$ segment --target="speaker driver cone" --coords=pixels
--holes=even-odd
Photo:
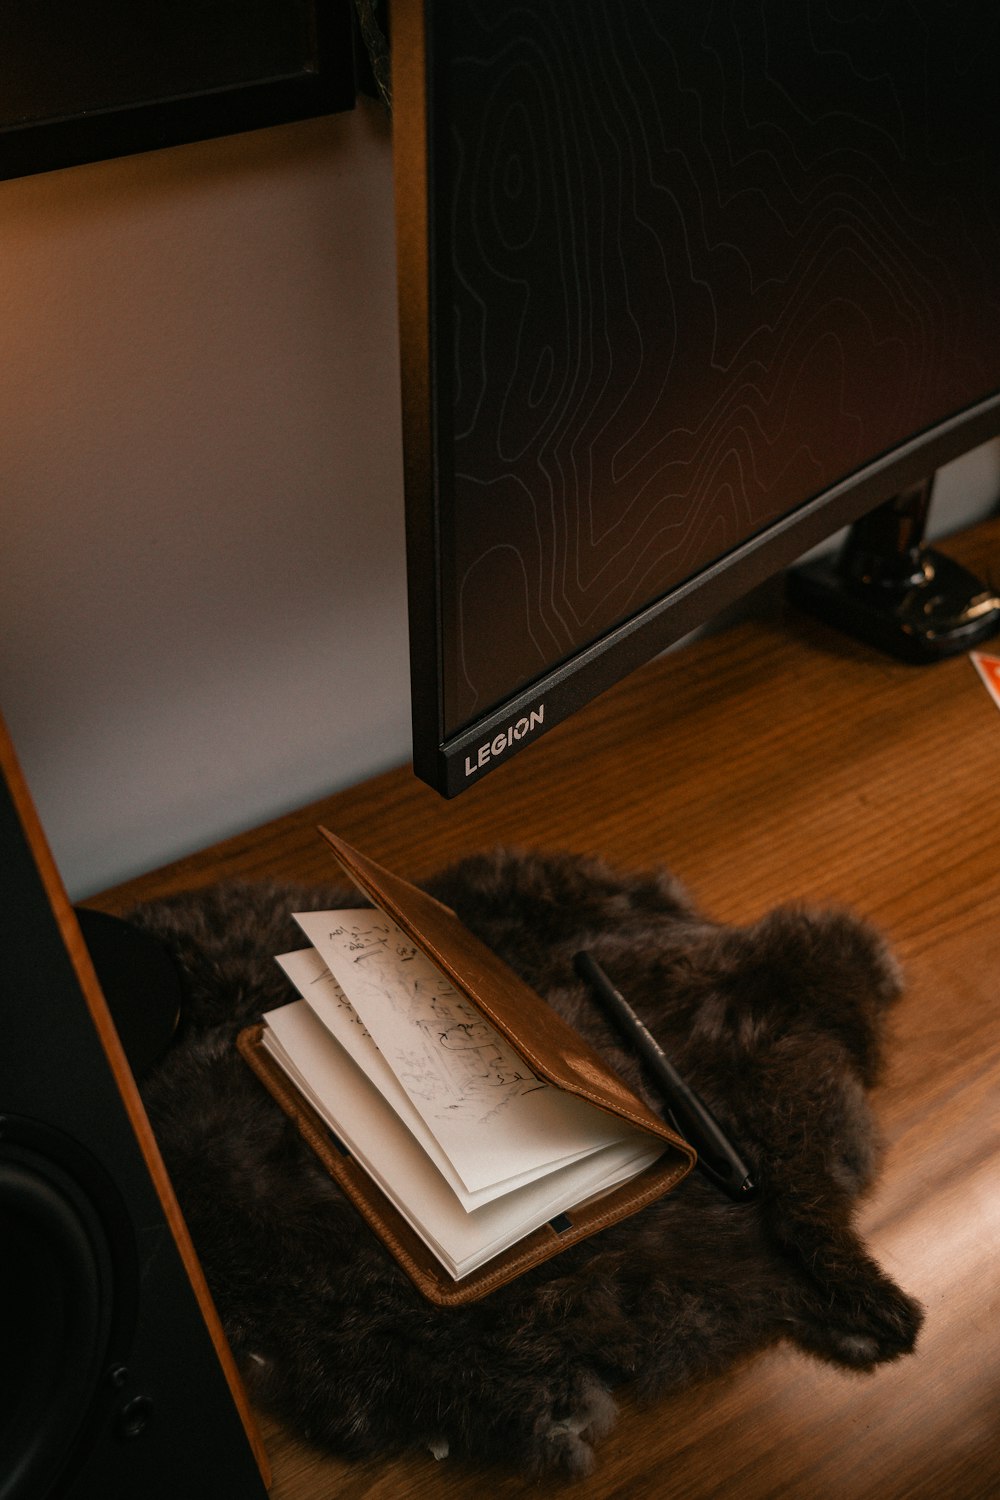
[[[93,1406],[106,1360],[113,1301],[111,1259],[100,1217],[87,1195],[70,1174],[44,1153],[0,1137],[0,1344],[0,1500],[32,1500],[45,1495],[67,1464]]]

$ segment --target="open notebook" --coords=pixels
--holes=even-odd
[[[612,1073],[590,1046],[443,906],[322,830],[343,868],[375,906],[359,910],[301,913],[296,917],[310,946],[278,958],[302,999],[275,1010],[239,1038],[242,1052],[412,1279],[434,1301],[449,1303],[478,1297],[550,1254],[641,1207],[673,1186],[694,1162],[692,1150]]]

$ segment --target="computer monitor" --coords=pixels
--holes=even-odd
[[[415,772],[447,796],[474,784],[625,674],[836,531],[898,494],[917,493],[939,466],[1000,432],[1000,112],[996,109],[1000,11],[993,0],[953,7],[927,0],[859,6],[836,0],[725,0],[686,6],[647,0],[545,0],[499,5],[486,0],[395,0],[391,16]]]

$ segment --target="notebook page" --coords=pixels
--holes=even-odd
[[[415,1108],[410,1098],[381,1054],[359,1015],[315,948],[309,948],[277,956],[277,961],[300,994],[330,1033],[334,1036],[377,1088],[442,1174],[468,1212],[531,1180],[550,1168],[539,1167],[513,1178],[473,1191],[466,1189],[444,1152]]]
[[[621,1139],[628,1129],[616,1118],[538,1078],[507,1042],[393,922],[376,908],[359,910],[295,914],[295,918],[357,1010],[383,1056],[468,1190],[473,1191],[533,1172],[551,1169]]]
[[[464,1212],[453,1193],[380,1094],[302,1000],[265,1015],[264,1043],[336,1133],[456,1279],[462,1278],[545,1222],[593,1194],[636,1174],[662,1153],[662,1144],[626,1128],[626,1139],[468,1214]]]

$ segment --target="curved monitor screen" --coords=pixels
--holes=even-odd
[[[426,276],[425,398],[406,419],[427,424],[424,471],[409,470],[411,621],[423,692],[433,661],[434,723],[422,709],[414,717],[434,752],[413,748],[421,775],[450,742],[463,747],[453,791],[527,739],[531,694],[557,670],[567,677],[628,637],[634,650],[564,695],[568,709],[711,612],[732,593],[892,492],[902,454],[912,477],[970,445],[962,414],[993,422],[1000,381],[1000,121],[993,73],[1000,35],[996,5],[794,3],[790,0],[666,7],[655,0],[540,0],[516,6],[436,0],[423,6],[422,121],[407,119],[415,89],[402,75],[396,130],[422,129],[425,171],[399,183],[402,225],[410,192],[427,194],[423,262],[416,268],[401,231],[402,299]],[[664,608],[704,577],[716,583],[686,609]],[[758,571],[722,577],[752,542]],[[508,743],[482,761],[467,750],[485,737]],[[404,24],[393,47],[416,47],[415,22]],[[840,497],[819,516],[817,499]]]

